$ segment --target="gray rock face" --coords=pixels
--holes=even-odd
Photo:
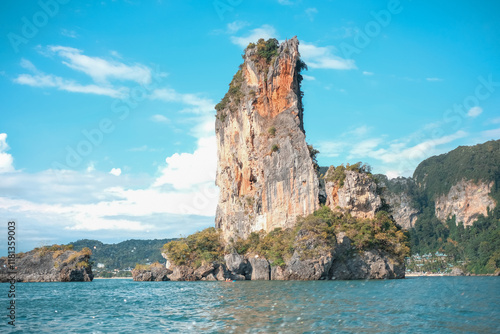
[[[174,268],[173,266],[173,270],[172,274],[168,275],[168,279],[174,281],[194,281],[196,280],[196,276],[194,273],[194,269],[188,266],[175,266]]]
[[[333,210],[340,209],[345,212],[349,212],[353,217],[362,218],[374,218],[376,211],[380,209],[382,205],[382,201],[377,191],[377,185],[373,179],[364,173],[359,173],[355,171],[345,171],[345,179],[343,185],[330,181],[325,182],[326,204]],[[328,177],[329,170],[325,176]]]
[[[453,276],[465,276],[465,274],[462,269],[455,267],[454,267],[451,272],[450,275]]]
[[[270,267],[269,263],[266,259],[262,258],[249,257],[248,262],[249,262],[251,269],[251,280],[270,280]]]
[[[63,252],[53,252],[55,251],[43,252],[34,250],[23,254],[17,254],[16,262],[17,272],[16,278],[18,282],[67,282],[84,281],[89,282],[93,280],[93,276],[92,269],[90,265],[90,255],[86,255],[72,250],[68,250]],[[5,282],[9,281],[8,271],[6,267],[8,263],[6,258],[0,258],[0,282]]]
[[[400,177],[389,180],[385,175],[378,175],[376,176],[379,181],[379,186],[382,190],[381,196],[389,206],[389,210],[393,217],[395,222],[403,229],[411,229],[416,223],[419,211],[413,206],[414,199],[415,185],[413,179],[409,178]]]
[[[376,249],[360,252],[356,251],[352,244],[350,239],[343,233],[339,233],[337,236],[338,245],[335,252],[333,262],[329,274],[330,279],[348,280],[365,279],[399,279],[405,277],[405,268],[404,261],[400,261],[396,256],[387,253]]]
[[[138,270],[136,269],[132,270],[132,276],[134,281],[169,281],[168,275],[173,274],[172,270],[170,270],[164,267],[158,267],[160,266],[156,267],[153,267],[148,270]]]
[[[281,273],[278,271],[274,274],[283,277],[280,279],[291,280],[313,280],[328,279],[328,274],[334,258],[331,255],[327,256],[322,256],[318,258],[301,260],[298,252],[295,252],[290,260],[286,264]]]
[[[217,113],[216,132],[218,148],[218,164],[216,182],[220,189],[219,200],[216,213],[216,227],[222,229],[225,240],[245,238],[252,232],[263,230],[268,232],[277,227],[292,227],[299,215],[307,215],[319,208],[318,193],[318,181],[305,139],[300,88],[298,40],[294,38],[281,44],[278,49],[278,55],[268,62],[257,55],[257,48],[250,48],[245,51],[244,63],[235,77],[230,91],[237,91],[226,96],[228,103]]]

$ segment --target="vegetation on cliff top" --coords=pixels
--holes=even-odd
[[[329,182],[333,182],[339,185],[340,188],[343,187],[346,176],[345,171],[354,171],[360,173],[366,174],[370,178],[372,177],[371,170],[371,166],[367,164],[363,164],[362,162],[358,162],[352,165],[348,163],[346,165],[342,164],[336,167],[331,165],[324,177],[325,181]]]
[[[287,229],[278,228],[268,233],[263,231],[251,233],[247,239],[232,240],[230,244],[225,247],[219,231],[214,228],[209,228],[185,238],[167,243],[164,247],[164,251],[169,259],[176,265],[188,265],[196,268],[205,264],[216,261],[222,261],[224,254],[233,250],[242,255],[248,255],[257,254],[264,257],[274,265],[284,265],[287,260],[291,258],[295,251],[298,251],[302,259],[309,259],[320,256],[333,250],[336,242],[336,234],[343,232],[350,238],[358,251],[368,250],[375,248],[384,250],[403,259],[409,252],[406,234],[396,226],[387,213],[380,211],[374,219],[356,219],[349,215],[331,211],[328,207],[324,206],[308,217],[298,217],[296,227]]]

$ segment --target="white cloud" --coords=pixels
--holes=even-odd
[[[207,183],[212,184],[215,179],[217,160],[217,148],[215,136],[200,138],[198,141],[198,148],[192,153],[176,153],[166,159],[166,167],[161,169],[161,176],[155,181],[154,186],[172,185],[176,189],[180,190],[185,189],[192,189],[194,186]]]
[[[86,169],[87,174],[88,173],[91,173],[95,171],[96,170],[95,167],[95,163],[91,161],[91,163],[90,161]]]
[[[481,132],[481,135],[485,140],[500,139],[500,128],[496,128],[498,129],[486,130]]]
[[[439,81],[443,81],[443,79],[434,77],[430,77],[425,79],[428,81],[433,82]]]
[[[318,151],[319,150],[320,151],[320,155],[326,157],[337,157],[341,155],[344,151],[348,144],[340,141],[322,141],[317,144]]]
[[[72,38],[77,38],[78,36],[76,32],[72,30],[64,29],[61,30],[61,35]]]
[[[472,107],[468,112],[467,115],[470,117],[474,118],[480,115],[483,111],[483,109],[481,107],[477,106],[476,107]]]
[[[302,75],[303,79],[309,81],[313,81],[317,79],[315,77],[303,74]]]
[[[3,173],[14,172],[13,162],[13,158],[11,154],[5,152],[10,149],[7,143],[7,134],[5,133],[0,133],[0,174]],[[3,179],[2,182],[4,181]]]
[[[500,117],[492,119],[489,121],[491,124],[500,124]]]
[[[370,129],[368,126],[364,125],[356,128],[347,132],[346,135],[348,135],[350,138],[352,135],[360,137],[368,133]]]
[[[287,0],[278,0],[278,3],[282,5],[292,5],[293,3],[293,1]]]
[[[372,72],[367,71],[363,71],[362,74],[368,76],[374,75],[374,73]]]
[[[200,114],[208,112],[213,112],[215,104],[211,99],[201,97],[195,94],[182,94],[172,89],[166,88],[161,89],[157,89],[153,91],[150,98],[155,99],[162,100],[168,102],[176,102],[184,104],[191,106],[180,111],[189,112],[193,113]]]
[[[43,73],[36,68],[33,63],[26,59],[22,59],[20,65],[24,68],[34,73],[32,74],[19,74],[13,81],[19,84],[35,87],[45,87],[56,88],[64,91],[90,94],[103,95],[115,98],[124,97],[129,89],[125,88],[114,88],[109,86],[97,85],[96,84],[82,85],[72,80],[68,80],[54,75]]]
[[[128,65],[114,60],[106,60],[102,58],[84,55],[82,50],[63,46],[49,46],[48,49],[62,58],[67,59],[62,63],[75,70],[80,71],[90,76],[97,83],[106,84],[110,79],[123,80],[127,80],[134,81],[140,84],[147,84],[151,82],[151,70],[147,67],[141,64]]]
[[[307,8],[305,11],[306,14],[311,22],[315,20],[314,19],[315,16],[318,12],[319,11],[315,8]]]
[[[236,33],[243,28],[249,25],[249,23],[244,21],[233,21],[235,22],[228,23],[227,26],[227,33],[232,34]]]
[[[163,115],[160,114],[156,114],[150,117],[151,120],[158,123],[170,123],[170,120],[166,117]]]
[[[304,61],[305,61],[309,68],[318,69],[327,69],[348,70],[357,68],[353,59],[344,59],[332,53],[334,49],[333,47],[321,47],[305,42],[301,42],[299,46],[299,50]]]
[[[112,175],[116,176],[120,176],[122,172],[121,169],[122,168],[112,168],[110,172],[108,172]]]
[[[71,80],[67,80],[57,76],[42,74],[33,75],[29,74],[21,74],[13,81],[19,84],[32,86],[35,87],[50,87],[65,91],[71,92],[91,94],[102,95],[118,98],[125,96],[127,90],[123,88],[118,89],[100,86],[92,84],[88,85],[81,85]]]
[[[258,28],[251,30],[250,34],[246,36],[241,37],[231,36],[231,42],[236,45],[240,46],[242,48],[246,48],[250,42],[254,42],[253,43],[257,42],[261,38],[266,40],[270,38],[277,38],[277,34],[274,27],[266,24]]]

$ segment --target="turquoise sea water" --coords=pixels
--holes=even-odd
[[[248,281],[231,283],[219,282],[134,282],[130,280],[96,280],[90,283],[17,283],[16,330],[9,329],[6,316],[1,316],[0,333],[158,333],[163,332],[198,333],[500,333],[500,277],[419,277],[402,280],[372,281],[266,281]],[[8,311],[7,284],[1,284],[0,304],[4,314]]]

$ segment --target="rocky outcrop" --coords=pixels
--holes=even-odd
[[[299,233],[297,238],[293,255],[283,264],[274,265],[265,258],[256,254],[249,254],[245,256],[235,253],[224,255],[224,263],[214,263],[194,269],[184,265],[180,266],[172,266],[173,273],[168,276],[169,280],[176,281],[211,280],[225,281],[226,279],[235,280],[321,280],[338,279],[342,280],[363,279],[393,279],[405,277],[405,264],[396,256],[380,250],[374,249],[359,251],[351,244],[351,240],[343,233],[336,235],[339,242],[327,247],[323,244],[313,244],[314,240],[304,235]]]
[[[90,263],[90,251],[84,251],[78,252],[71,250],[61,250],[51,251],[46,248],[41,248],[25,253],[16,254],[15,268],[17,272],[15,276],[17,282],[76,282],[81,281],[89,282],[93,280],[93,275]],[[8,282],[10,278],[8,258],[2,257],[0,260],[0,282]]]
[[[397,279],[405,277],[405,266],[404,262],[395,256],[386,252],[376,249],[369,250],[361,252],[357,252],[351,243],[351,240],[342,233],[337,236],[338,244],[334,260],[329,273],[331,279],[349,280],[358,279]]]
[[[445,195],[439,196],[435,201],[435,214],[437,218],[444,222],[453,216],[456,216],[456,223],[463,222],[464,226],[471,226],[477,219],[478,215],[488,216],[488,209],[493,210],[496,204],[494,200],[489,195],[494,182],[484,183],[463,180],[452,186],[449,192]]]
[[[318,180],[305,139],[300,88],[302,62],[298,50],[299,43],[296,37],[284,42],[269,54],[262,54],[260,47],[266,42],[261,41],[255,46],[249,46],[245,51],[244,62],[235,76],[225,97],[216,107],[217,111],[216,129],[218,162],[216,182],[220,189],[220,194],[216,214],[216,227],[222,229],[225,240],[245,238],[252,232],[261,230],[270,231],[277,227],[290,227],[294,225],[297,216],[305,216],[315,211],[319,207],[318,194]]]
[[[146,269],[132,269],[132,276],[134,281],[166,281],[170,280],[167,276],[173,273],[172,270],[170,270],[161,265],[152,265]]]
[[[329,174],[334,167],[331,167],[325,176],[326,205],[333,210],[340,210],[344,212],[349,212],[353,217],[360,218],[374,218],[376,212],[382,207],[382,201],[377,191],[377,185],[371,176],[364,173],[360,173],[356,171],[345,171],[345,178],[342,183],[338,181],[328,181]]]

